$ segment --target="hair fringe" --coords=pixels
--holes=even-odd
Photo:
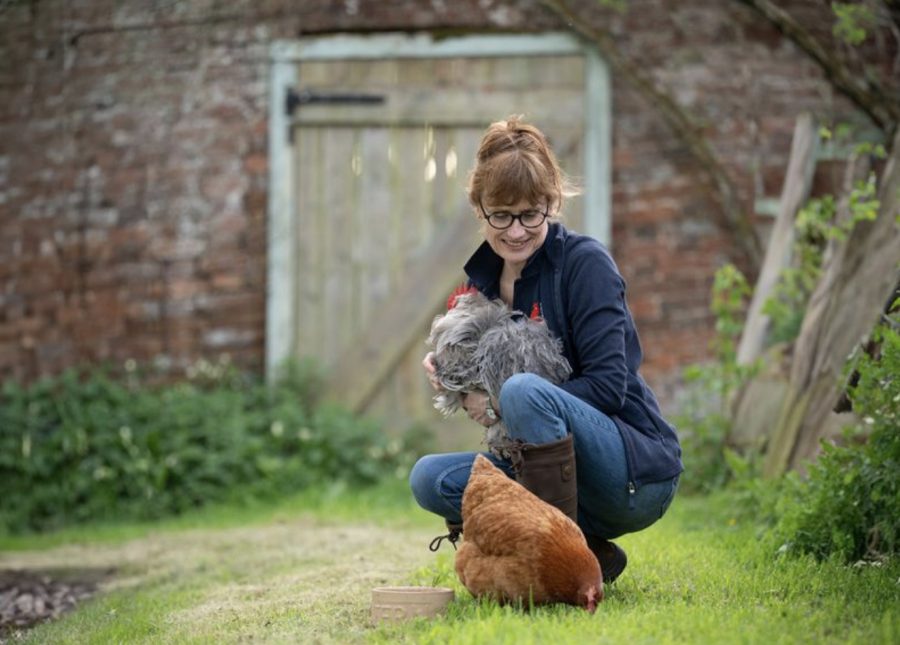
[[[540,129],[526,122],[522,114],[512,114],[505,120],[493,122],[487,129],[481,141],[476,157],[475,165],[469,174],[467,191],[471,205],[477,208],[486,200],[494,203],[511,204],[523,199],[536,204],[545,199],[558,215],[566,198],[581,194],[580,187],[563,172],[548,140]]]

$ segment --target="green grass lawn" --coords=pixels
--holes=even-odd
[[[678,498],[665,518],[648,530],[619,540],[629,554],[629,567],[618,582],[607,589],[606,598],[594,615],[566,606],[521,609],[474,601],[455,580],[452,549],[445,546],[437,556],[426,550],[427,542],[442,529],[442,522],[415,507],[402,481],[361,492],[333,489],[310,492],[273,504],[254,507],[219,507],[161,523],[80,528],[36,538],[0,538],[0,567],[116,569],[101,594],[60,620],[27,633],[21,643],[207,643],[211,642],[548,643],[895,643],[900,642],[900,565],[851,567],[777,556],[772,544],[761,539],[758,526],[732,518],[731,498]],[[444,618],[374,626],[369,623],[370,590],[377,585],[410,583],[446,585],[456,589],[457,598]]]

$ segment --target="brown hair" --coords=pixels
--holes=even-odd
[[[545,136],[537,127],[523,122],[521,116],[514,115],[505,120],[492,123],[484,134],[476,156],[476,163],[469,176],[468,191],[470,203],[477,209],[484,200],[494,204],[513,204],[523,199],[535,204],[545,199],[551,208],[555,205],[561,209],[564,198],[578,194],[578,190],[563,173]]]

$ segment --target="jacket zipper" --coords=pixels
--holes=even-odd
[[[558,325],[566,353],[574,359],[574,348],[571,346],[569,329],[565,322],[564,310],[562,302],[562,274],[565,263],[565,240],[563,240],[561,261],[559,262],[559,266],[555,267],[553,278],[553,295],[552,302],[556,310],[557,320],[563,323]],[[636,486],[633,480],[627,481],[627,489],[629,496],[628,508],[633,511],[635,508],[634,496],[636,492]],[[626,445],[625,449],[626,463],[629,478],[633,470],[630,458]],[[617,423],[617,430],[621,433]]]

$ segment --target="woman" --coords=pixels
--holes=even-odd
[[[663,516],[674,496],[682,466],[680,445],[673,427],[662,418],[655,396],[638,374],[643,352],[625,298],[625,284],[609,252],[596,240],[566,230],[558,221],[564,198],[573,194],[543,134],[537,128],[513,117],[490,125],[483,138],[469,179],[468,198],[480,220],[485,240],[464,267],[470,284],[490,298],[500,298],[512,309],[539,315],[562,344],[574,374],[558,387],[532,374],[518,374],[507,380],[495,402],[479,391],[467,393],[463,405],[471,419],[487,427],[503,419],[511,437],[525,443],[517,465],[486,455],[540,498],[556,505],[578,522],[601,565],[606,582],[612,582],[628,563],[623,549],[608,540],[645,528]],[[423,508],[445,517],[453,543],[461,532],[461,500],[476,452],[428,455],[416,462],[409,479],[414,495]],[[422,362],[430,377],[434,371],[430,353]]]

